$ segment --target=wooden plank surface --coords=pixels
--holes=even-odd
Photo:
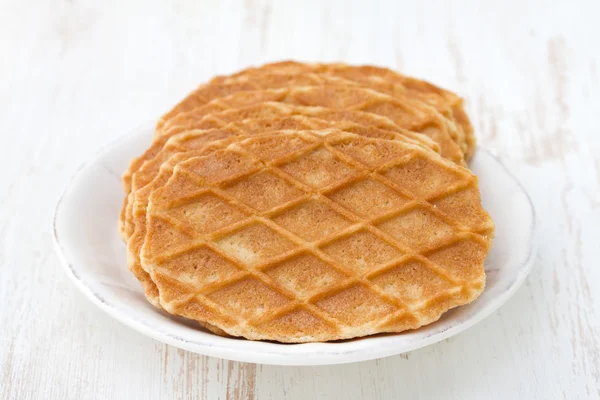
[[[596,1],[549,2],[537,1],[472,2],[246,1],[34,1],[0,0],[0,155],[0,399],[165,398],[235,399],[376,398],[507,399],[600,398],[600,129],[597,122],[600,111],[600,3]],[[400,356],[341,366],[292,368],[246,364],[199,356],[157,342],[126,328],[98,310],[67,280],[51,245],[50,222],[55,200],[76,167],[105,144],[142,122],[156,118],[201,81],[250,65],[287,58],[379,64],[432,81],[464,95],[481,145],[493,151],[522,180],[537,208],[539,252],[531,277],[505,306],[471,330],[438,344]]]

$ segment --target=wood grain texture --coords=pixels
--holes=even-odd
[[[198,398],[203,399],[406,398],[478,399],[482,398],[569,399],[600,398],[600,160],[600,138],[597,119],[600,114],[600,26],[597,22],[600,6],[598,1],[547,2],[530,0],[495,2],[463,2],[261,1],[101,1],[0,0],[0,112],[2,124],[0,162],[0,399],[135,399]],[[67,279],[52,248],[50,222],[55,200],[78,164],[140,122],[156,118],[201,81],[250,65],[286,58],[380,64],[430,80],[464,95],[481,145],[493,151],[522,180],[537,208],[539,255],[528,281],[504,307],[470,330],[438,344],[400,356],[343,366],[291,368],[245,364],[200,356],[162,344],[133,332],[96,309]]]

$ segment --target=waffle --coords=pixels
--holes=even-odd
[[[379,67],[283,62],[245,70],[231,76],[215,78],[188,96],[160,121],[152,146],[132,163],[122,177],[127,195],[121,218],[122,236],[127,239],[129,264],[152,304],[173,314],[190,318],[216,334],[293,343],[342,339],[382,332],[399,332],[435,321],[446,310],[473,301],[486,283],[482,266],[493,235],[493,223],[480,204],[476,178],[462,166],[474,150],[473,131],[458,96],[427,83]]]
[[[146,161],[140,169],[133,175],[132,190],[124,207],[125,212],[122,214],[121,235],[128,244],[129,258],[128,262],[131,270],[142,283],[147,298],[151,299],[151,304],[158,305],[156,287],[140,266],[139,253],[145,233],[146,208],[150,194],[156,189],[165,184],[172,172],[174,163],[179,159],[171,157],[181,152],[180,157],[187,157],[195,155],[201,155],[229,144],[240,137],[255,136],[266,132],[284,129],[304,130],[337,127],[363,136],[398,140],[418,146],[423,146],[420,142],[391,131],[384,130],[370,126],[364,126],[345,121],[335,122],[296,115],[287,117],[258,119],[248,119],[213,129],[188,131],[171,137],[154,158]],[[216,120],[221,124],[225,121],[234,119],[236,115],[247,115],[247,113],[237,113],[232,109]],[[207,119],[212,125],[214,119]]]
[[[158,288],[160,303],[168,312],[209,324],[233,335],[250,339],[286,342],[327,341],[416,328],[438,319],[445,310],[473,301],[483,289],[485,280],[483,265],[493,234],[493,223],[480,204],[477,180],[470,171],[446,160],[430,150],[405,141],[373,138],[335,130],[317,131],[287,131],[236,140],[227,147],[194,158],[180,152],[167,162],[176,166],[166,184],[151,193],[147,211],[147,231],[140,255],[142,264]]]
[[[378,78],[388,83],[396,84],[435,107],[447,116],[447,108],[451,108],[451,116],[462,128],[465,137],[462,147],[466,160],[470,160],[474,153],[476,142],[473,128],[463,108],[463,100],[456,94],[436,86],[428,82],[403,75],[389,69],[370,65],[356,66],[351,66],[341,63],[322,64],[304,63],[292,61],[284,61],[264,65],[260,67],[248,68],[230,76],[220,76],[212,79],[210,84],[220,84],[241,77],[249,77],[275,71],[279,73],[295,74],[300,73],[314,73],[337,76],[352,80],[362,79],[366,76],[370,78]]]

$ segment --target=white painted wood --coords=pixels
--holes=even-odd
[[[345,398],[546,399],[600,398],[600,145],[597,119],[600,112],[600,48],[599,3],[595,1],[548,2],[529,0],[494,2],[462,2],[262,1],[48,1],[0,0],[0,184],[0,399],[144,398],[261,399]],[[143,121],[157,117],[191,88],[214,74],[231,72],[245,66],[284,58],[378,64],[393,67],[453,89],[465,97],[481,144],[496,153],[520,178],[537,204],[540,252],[531,276],[513,299],[481,324],[452,339],[402,356],[342,366],[289,368],[243,364],[199,356],[145,338],[104,315],[80,295],[63,273],[51,243],[50,222],[55,200],[77,165],[103,145]]]

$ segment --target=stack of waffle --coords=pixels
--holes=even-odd
[[[292,343],[337,340],[414,329],[437,320],[447,310],[474,301],[485,287],[484,263],[494,232],[494,224],[481,205],[477,178],[466,166],[475,149],[474,135],[460,97],[431,84],[379,67],[281,62],[215,78],[198,88],[160,119],[150,148],[132,162],[122,178],[127,193],[120,219],[120,232],[127,245],[129,267],[142,285],[147,301],[171,314],[192,319],[216,334]]]

